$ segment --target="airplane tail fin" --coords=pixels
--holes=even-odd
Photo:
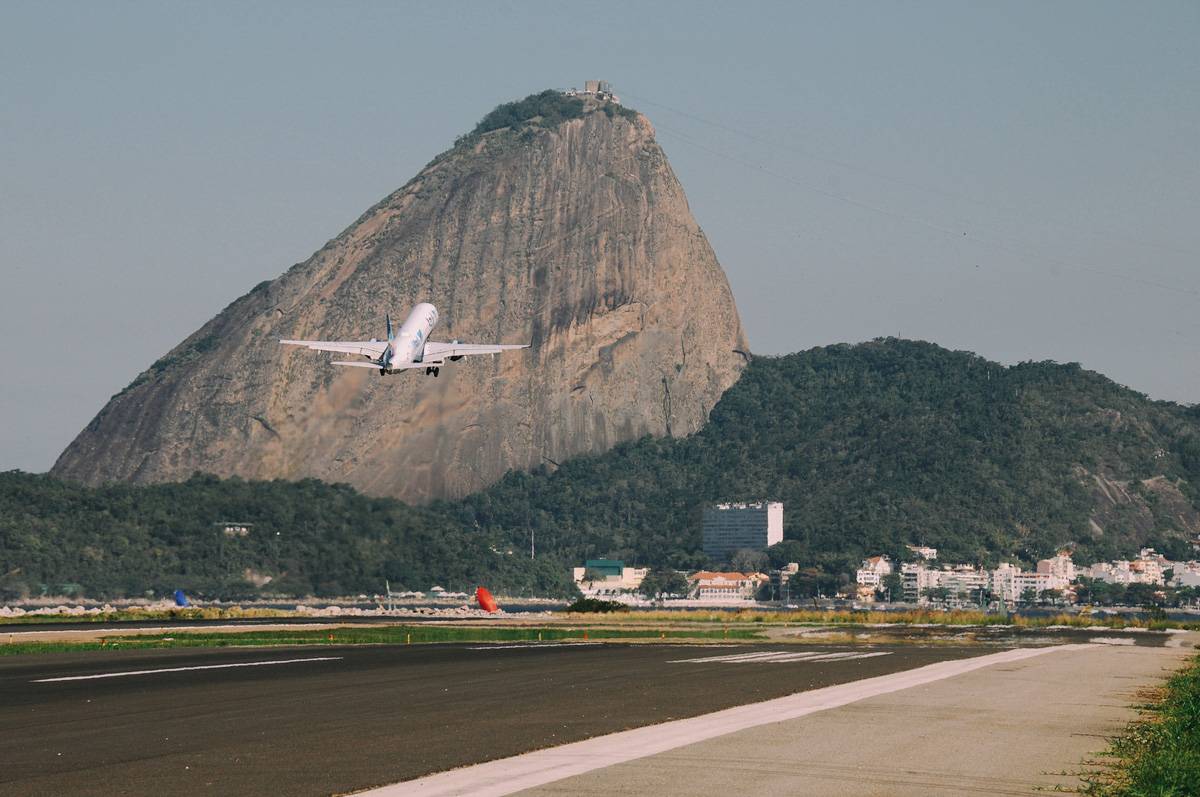
[[[387,339],[389,342],[393,340],[393,334],[392,323],[390,317],[390,313],[385,315],[386,321],[386,327]]]

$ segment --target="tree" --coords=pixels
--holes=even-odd
[[[809,553],[806,545],[796,540],[785,540],[767,548],[766,553],[773,568],[780,569],[790,563],[798,563],[806,562],[809,558]]]
[[[1038,595],[1037,590],[1033,587],[1026,587],[1020,594],[1019,602],[1023,605],[1031,605],[1036,602]]]
[[[769,558],[764,552],[751,549],[739,549],[731,556],[731,566],[733,570],[745,573],[754,573],[767,569],[769,562]]]
[[[667,569],[650,571],[644,578],[639,586],[639,592],[644,596],[652,600],[659,600],[666,596],[672,596],[676,597],[686,595],[689,589],[689,584],[684,575],[675,570]]]
[[[922,591],[922,595],[932,602],[939,603],[943,603],[949,599],[950,591],[948,587],[939,586],[935,587],[927,588]]]
[[[883,600],[890,601],[900,601],[903,597],[903,577],[898,573],[893,572],[883,577],[880,588],[877,592],[877,597]]]
[[[1146,606],[1157,605],[1162,602],[1158,596],[1159,588],[1155,585],[1143,583],[1131,583],[1126,587],[1125,596],[1125,602],[1131,605]]]
[[[598,581],[604,581],[606,577],[605,575],[594,569],[590,568],[585,571],[582,581],[593,585]]]
[[[1059,605],[1062,599],[1062,590],[1054,588],[1049,588],[1041,591],[1039,597],[1039,601],[1044,604]]]

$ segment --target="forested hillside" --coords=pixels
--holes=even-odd
[[[949,351],[928,343],[889,339],[857,345],[829,346],[778,358],[757,358],[716,406],[703,430],[686,440],[644,439],[600,456],[576,459],[551,472],[511,473],[499,484],[444,510],[457,512],[461,522],[519,538],[527,524],[534,526],[540,545],[573,558],[604,554],[649,564],[700,565],[700,511],[711,501],[783,500],[787,543],[775,558],[846,571],[866,552],[900,552],[906,542],[939,546],[945,559],[979,562],[1015,555],[1029,561],[1071,544],[1082,560],[1128,554],[1144,543],[1185,556],[1187,539],[1200,531],[1200,408],[1153,401],[1075,364],[1029,363],[1007,368],[968,353]]]
[[[29,594],[82,592],[91,596],[140,596],[149,591],[162,595],[180,587],[200,596],[235,598],[259,594],[336,595],[383,592],[385,578],[397,589],[426,589],[435,584],[462,592],[484,583],[512,593],[566,595],[569,580],[555,562],[496,552],[485,534],[463,528],[444,515],[391,500],[365,497],[346,485],[329,485],[315,480],[258,482],[197,476],[183,483],[146,486],[120,484],[91,488],[43,476],[12,472],[0,474],[0,601]],[[224,535],[224,523],[252,524],[246,537]]]
[[[1031,363],[1008,367],[930,344],[890,340],[825,347],[779,358],[756,358],[713,410],[708,425],[688,439],[645,438],[598,456],[578,458],[530,473],[512,472],[493,487],[462,500],[418,508],[318,482],[254,482],[198,477],[177,485],[85,487],[16,472],[0,476],[0,588],[7,592],[55,590],[78,583],[91,593],[132,594],[185,586],[215,593],[254,592],[253,581],[272,576],[262,591],[329,594],[378,590],[384,577],[403,588],[494,586],[498,589],[563,594],[568,566],[591,556],[612,556],[647,565],[700,566],[700,512],[711,502],[770,499],[785,503],[785,540],[772,557],[845,574],[865,552],[900,553],[907,542],[940,547],[943,559],[982,562],[1015,556],[1028,562],[1069,544],[1082,562],[1129,554],[1148,543],[1177,558],[1189,555],[1187,541],[1200,533],[1200,408],[1154,401],[1073,364]],[[214,523],[229,520],[255,523],[247,538],[226,539]],[[537,562],[526,557],[531,530],[537,540]]]

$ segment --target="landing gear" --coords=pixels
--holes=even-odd
[[[380,375],[386,375],[387,373],[387,369],[385,368],[380,368],[379,371]]]
[[[436,378],[439,374],[441,368],[437,366],[430,366],[426,368],[426,375],[431,375]]]

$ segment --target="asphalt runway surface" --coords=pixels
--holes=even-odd
[[[993,651],[986,647],[857,645],[633,645],[576,643],[535,645],[319,646],[285,648],[90,652],[0,658],[0,739],[3,745],[0,793],[7,795],[123,794],[320,795],[343,793],[595,736]]]

